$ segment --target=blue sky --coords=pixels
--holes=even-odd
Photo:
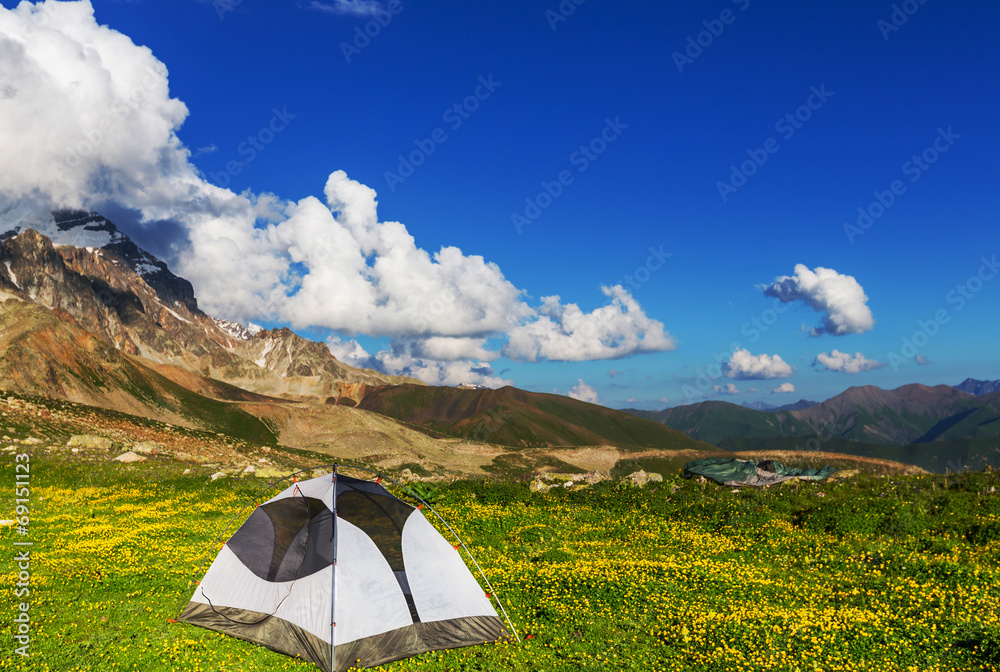
[[[711,396],[731,401],[825,399],[853,385],[956,384],[966,377],[1000,378],[996,341],[1000,324],[1000,283],[982,279],[958,291],[1000,252],[996,175],[1000,7],[978,2],[881,2],[801,3],[752,0],[672,3],[631,2],[380,3],[380,14],[365,14],[359,4],[253,0],[93,1],[97,21],[147,47],[169,72],[169,93],[189,109],[177,136],[206,180],[233,190],[275,194],[290,201],[321,195],[331,171],[340,170],[378,193],[378,218],[403,223],[418,247],[433,253],[447,245],[494,263],[533,307],[552,294],[588,313],[608,303],[600,287],[623,284],[648,318],[658,321],[676,342],[673,350],[586,361],[532,361],[503,355],[489,363],[493,374],[526,389],[575,393],[613,407],[659,408]],[[797,264],[853,277],[866,294],[874,325],[810,336],[828,313],[797,299],[784,303],[761,290],[780,276],[794,276]],[[712,368],[737,342],[753,356],[779,356],[794,372],[765,380]],[[814,367],[817,355],[835,350],[886,365],[854,374]],[[898,196],[862,234],[843,229],[896,182]],[[561,175],[571,178],[528,225],[511,220]],[[340,332],[370,353],[389,347],[395,336]],[[736,189],[719,189],[751,156],[767,158]],[[227,174],[227,163],[246,159],[249,136],[268,140],[236,174]],[[399,158],[417,150],[423,163],[402,181]],[[134,226],[133,237],[166,251],[154,231]],[[914,350],[903,346],[919,330],[935,333]],[[297,330],[322,341],[333,332],[298,324]],[[507,337],[496,331],[486,345],[498,351]],[[260,136],[280,111],[279,132]],[[594,141],[592,160],[574,153]],[[934,163],[907,164],[926,151]],[[354,42],[366,25],[375,37]],[[795,393],[770,393],[789,382]]]

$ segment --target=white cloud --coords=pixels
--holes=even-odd
[[[725,377],[741,380],[750,380],[780,378],[792,376],[793,368],[777,354],[772,356],[767,354],[753,355],[746,349],[736,349],[727,363],[722,366]]]
[[[543,359],[558,361],[578,361],[619,358],[640,353],[673,350],[676,346],[674,339],[664,329],[663,324],[648,317],[632,296],[620,285],[602,288],[602,292],[611,299],[611,303],[586,314],[575,304],[561,304],[558,296],[543,297],[537,319],[513,328],[508,332],[509,340],[503,349],[503,354],[511,359],[534,362]]]
[[[324,2],[317,0],[313,0],[303,5],[305,9],[315,10],[330,14],[339,15],[369,16],[384,11],[381,3],[373,0],[335,0]]]
[[[487,339],[483,338],[457,337],[432,337],[425,339],[413,341],[413,351],[416,356],[430,359],[451,361],[463,359],[476,359],[486,361],[492,361],[500,356],[499,352],[489,350],[485,348]]]
[[[713,385],[713,391],[716,396],[731,396],[740,394],[740,392],[732,382],[723,386],[717,385]]]
[[[18,159],[0,163],[0,200],[31,202],[37,207],[117,208],[140,212],[144,223],[169,222],[187,236],[170,262],[173,270],[192,282],[204,310],[221,318],[327,328],[341,334],[364,334],[396,338],[396,347],[372,356],[333,345],[344,358],[378,362],[392,372],[412,371],[430,381],[459,380],[463,374],[505,384],[482,364],[498,357],[487,339],[508,340],[501,353],[523,361],[611,359],[675,348],[674,339],[622,287],[602,288],[608,303],[588,313],[553,296],[532,307],[496,264],[447,245],[434,252],[423,250],[402,223],[378,220],[376,192],[338,170],[329,175],[322,199],[311,196],[291,202],[269,193],[235,193],[207,182],[176,133],[189,113],[183,102],[170,96],[167,68],[145,47],[96,21],[90,1],[64,2],[49,1],[35,5],[24,1],[11,11],[0,6],[0,155]],[[350,14],[371,10],[374,3],[342,1],[322,4]]]
[[[771,394],[781,394],[792,393],[796,391],[794,386],[791,382],[783,383],[772,390]]]
[[[822,353],[816,356],[813,364],[823,366],[826,370],[855,374],[866,371],[882,368],[887,365],[876,360],[865,358],[861,352],[851,355],[834,349],[830,354]]]
[[[372,369],[386,374],[412,377],[432,385],[457,385],[463,383],[477,384],[495,388],[514,384],[511,380],[494,375],[493,369],[487,362],[466,360],[440,361],[423,357],[415,353],[414,343],[395,341],[386,349],[371,356],[356,340],[332,336],[327,341],[327,345],[333,355],[342,362],[355,367]]]
[[[794,269],[795,275],[778,277],[771,285],[762,287],[765,295],[777,298],[785,303],[801,301],[823,315],[821,325],[810,330],[813,335],[826,333],[834,335],[859,334],[871,330],[875,324],[871,310],[867,305],[868,299],[862,287],[853,276],[843,275],[832,269],[817,267],[814,271],[802,264],[797,264]]]
[[[914,360],[918,365],[925,366],[930,365],[931,361],[925,356],[918,353],[914,358]]]
[[[578,379],[578,384],[569,390],[567,394],[571,398],[595,404],[599,402],[599,396],[596,390],[581,379]]]

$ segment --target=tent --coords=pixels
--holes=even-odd
[[[222,547],[178,618],[183,622],[218,631],[312,662],[326,672],[378,665],[429,651],[462,647],[511,638],[488,597],[465,564],[458,549],[465,544],[452,545],[431,525],[421,510],[392,495],[380,482],[347,477],[336,470],[331,474],[294,483],[258,507]]]
[[[745,461],[734,458],[714,457],[689,462],[684,466],[683,477],[703,476],[718,483],[731,486],[754,486],[763,487],[792,479],[809,480],[824,480],[837,471],[833,466],[827,466],[819,470],[806,468],[796,469],[771,460],[755,461]]]

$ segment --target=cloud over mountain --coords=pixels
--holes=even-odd
[[[834,349],[830,354],[820,353],[813,362],[814,366],[821,366],[830,371],[837,371],[852,374],[883,368],[886,364],[878,361],[866,358],[859,352],[852,356],[852,355]]]
[[[733,352],[728,361],[722,367],[724,376],[738,380],[754,380],[790,377],[794,369],[778,355],[752,355],[747,349],[738,349]]]
[[[602,288],[602,292],[612,300],[610,304],[585,314],[576,304],[562,304],[558,296],[543,297],[535,319],[515,327],[508,332],[509,339],[502,352],[511,359],[526,361],[545,359],[559,361],[577,361],[618,358],[640,353],[673,350],[676,346],[675,340],[664,329],[662,323],[648,317],[631,294],[620,285]]]
[[[797,264],[794,269],[794,276],[779,276],[772,284],[763,287],[764,295],[776,298],[785,303],[800,301],[823,314],[821,325],[810,330],[814,336],[825,333],[835,335],[858,334],[871,330],[874,325],[874,318],[867,304],[868,298],[862,287],[853,276],[843,275],[832,269],[819,267],[812,271],[803,264]]]
[[[577,385],[570,389],[566,396],[572,397],[571,398],[595,404],[599,402],[599,396],[596,390],[581,379],[578,379]]]
[[[480,365],[499,356],[485,346],[489,337],[507,341],[502,354],[524,361],[604,359],[674,349],[674,342],[659,321],[648,317],[632,296],[619,286],[603,289],[608,303],[588,313],[551,296],[532,306],[495,263],[447,244],[436,251],[424,250],[403,223],[378,220],[376,192],[337,169],[329,175],[322,200],[312,195],[293,202],[268,193],[236,193],[209,183],[190,160],[192,153],[175,134],[189,113],[184,103],[170,95],[167,68],[150,51],[119,32],[97,23],[91,1],[65,2],[48,1],[34,5],[25,1],[12,10],[0,8],[0,154],[19,160],[0,163],[0,201],[29,203],[40,210],[62,207],[91,209],[116,208],[138,212],[146,226],[173,227],[184,235],[174,247],[173,269],[193,283],[202,307],[217,317],[326,328],[344,335],[362,334],[392,338],[393,346],[374,356],[387,370],[442,382],[456,379],[463,369],[502,384]],[[361,15],[378,3],[338,0],[320,4],[336,12]],[[366,358],[355,351],[348,345],[344,356]],[[291,125],[295,115],[281,111]]]

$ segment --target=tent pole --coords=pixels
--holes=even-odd
[[[335,613],[337,552],[337,521],[338,517],[337,510],[337,466],[335,463],[332,478],[333,487],[332,498],[333,509],[332,528],[333,562],[332,566],[331,593],[331,672],[335,672],[336,668],[335,659],[335,630],[336,626]]]

